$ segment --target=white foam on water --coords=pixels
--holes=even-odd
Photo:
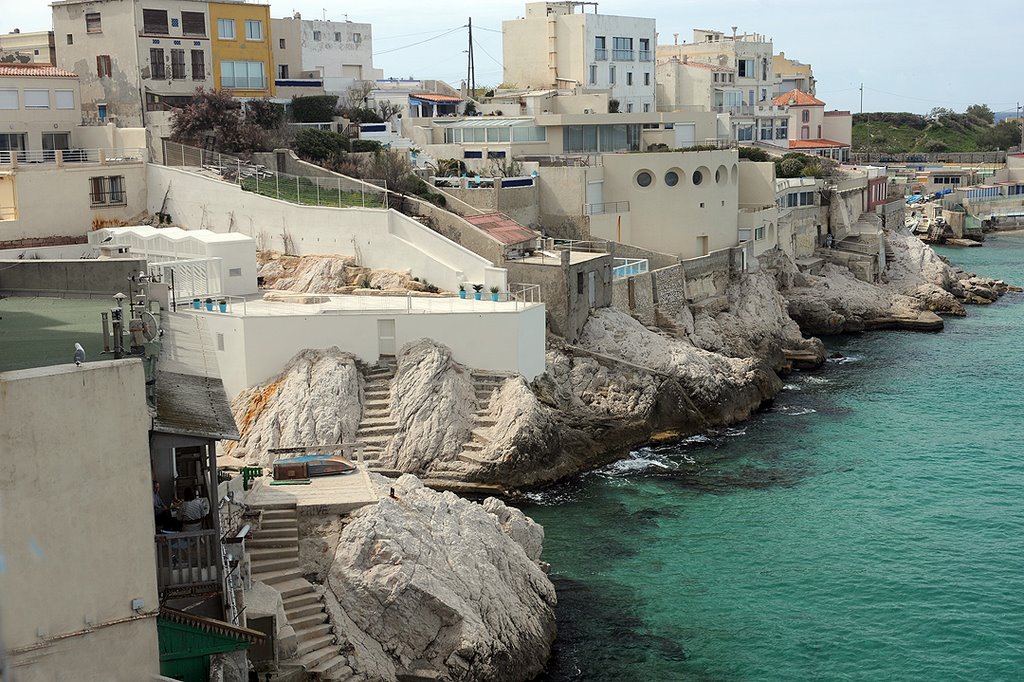
[[[829,379],[823,377],[815,376],[807,376],[803,379],[806,383],[818,385],[822,385],[832,383]]]
[[[784,406],[773,410],[775,412],[792,416],[800,416],[808,414],[816,413],[815,409],[806,407]]]
[[[787,391],[799,391],[803,389],[797,384],[793,384],[789,383],[783,385],[782,390]]]

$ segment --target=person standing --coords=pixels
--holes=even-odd
[[[182,523],[182,531],[189,532],[201,530],[202,522],[210,512],[210,508],[209,501],[204,497],[197,497],[193,488],[189,487],[184,490],[184,500],[178,510],[178,520]]]

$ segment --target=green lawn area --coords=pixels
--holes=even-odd
[[[381,193],[362,193],[357,191],[339,190],[337,185],[330,187],[335,182],[329,178],[322,180],[319,190],[315,181],[309,178],[279,176],[258,178],[250,177],[242,179],[241,189],[262,195],[304,205],[335,207],[367,207],[380,208],[382,201]]]
[[[923,130],[881,122],[864,122],[853,125],[852,146],[853,151],[871,151],[889,153],[921,153],[933,151],[966,152],[979,151],[976,138],[978,130],[963,133],[944,126],[931,124]],[[945,148],[939,149],[938,144],[944,145]]]

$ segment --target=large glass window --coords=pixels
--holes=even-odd
[[[513,142],[542,142],[546,140],[546,128],[538,126],[524,126],[522,127],[516,127],[512,128]]]
[[[221,87],[231,89],[262,89],[266,87],[264,68],[263,62],[249,61],[221,61]]]
[[[220,39],[233,40],[235,39],[235,22],[231,19],[218,19],[218,36]]]
[[[741,126],[737,128],[737,141],[753,141],[753,125],[747,125],[745,126]]]
[[[633,43],[633,39],[625,37],[613,37],[613,60],[630,61],[634,60]]]
[[[593,153],[604,152],[637,151],[639,147],[640,134],[641,128],[640,124],[618,124],[614,125],[579,125],[565,126],[563,130],[563,153]]]
[[[258,20],[246,20],[245,24],[246,28],[246,38],[249,40],[262,40],[262,22]]]
[[[602,61],[608,59],[607,51],[606,36],[595,36],[595,61]]]
[[[737,62],[737,73],[738,77],[755,78],[754,59],[739,59]]]

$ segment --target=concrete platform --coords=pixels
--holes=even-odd
[[[271,485],[272,478],[268,476],[255,480],[253,487],[246,496],[246,505],[260,505],[274,503],[295,503],[298,513],[325,514],[345,514],[364,506],[378,503],[378,494],[365,469],[360,468],[357,472],[345,475],[311,478],[309,485]]]

